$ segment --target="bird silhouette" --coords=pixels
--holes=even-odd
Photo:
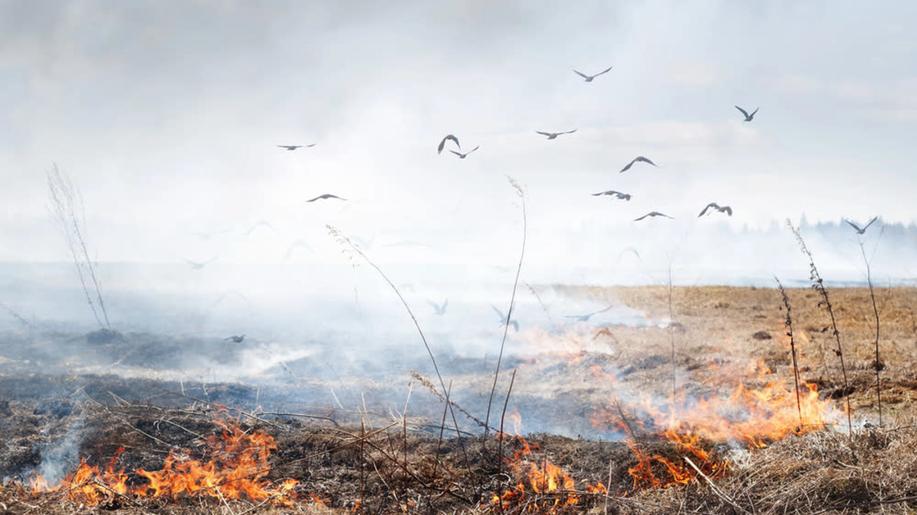
[[[243,342],[246,336],[247,335],[244,334],[240,335],[233,335],[224,339],[224,341],[231,341],[234,343],[239,343]]]
[[[663,217],[671,219],[675,219],[674,218],[663,213],[656,211],[652,211],[640,217],[635,219],[634,221],[640,221],[649,217]]]
[[[555,140],[558,136],[562,135],[575,133],[577,129],[567,131],[560,132],[556,132],[534,131],[538,134],[545,136],[549,140]]]
[[[733,106],[743,114],[745,118],[744,121],[747,122],[751,122],[754,118],[755,114],[757,113],[759,108],[756,107],[754,111],[749,114],[746,110],[742,108],[737,105]]]
[[[856,231],[858,235],[863,235],[866,231],[878,218],[878,216],[874,217],[864,226],[862,228],[855,223],[847,219],[843,220],[849,225]]]
[[[499,320],[498,324],[501,326],[508,325],[513,327],[515,331],[519,332],[519,323],[515,320],[509,320],[506,314],[505,314],[499,309],[495,306],[491,305],[492,308],[498,316]]]
[[[617,261],[618,259],[619,263],[621,259],[625,254],[630,253],[634,255],[637,259],[637,260],[642,262],[642,259],[637,249],[633,247],[627,247],[621,251],[618,255]]]
[[[317,145],[314,142],[313,144],[303,145],[277,145],[278,148],[280,148],[284,149],[288,151],[294,151],[301,148],[311,148]]]
[[[725,212],[728,216],[732,216],[733,212],[732,208],[729,206],[720,206],[715,202],[711,202],[699,213],[698,217],[702,217],[712,208],[721,213]]]
[[[448,303],[448,299],[445,299],[442,304],[438,304],[432,301],[428,300],[428,304],[434,309],[434,314],[438,316],[445,315],[447,309]]]
[[[444,150],[447,141],[453,141],[459,150],[461,150],[461,146],[457,137],[451,134],[448,134],[442,139],[437,148],[438,155]]]
[[[578,315],[565,315],[566,318],[570,318],[582,322],[588,322],[592,316],[605,312],[613,308],[612,304],[600,310],[594,312]]]
[[[614,67],[610,65],[608,68],[600,72],[593,75],[588,75],[573,69],[574,74],[575,73],[584,79],[584,82],[592,82],[595,78],[608,72]]]
[[[288,247],[285,253],[284,260],[286,261],[290,260],[293,254],[296,249],[302,248],[310,252],[313,250],[305,238],[300,238],[291,243]]]
[[[453,150],[449,150],[461,159],[464,159],[469,155],[479,149],[479,146],[476,146],[476,147],[465,153],[458,152]]]
[[[617,198],[617,199],[621,199],[627,201],[631,200],[631,196],[632,195],[613,190],[609,190],[603,192],[593,193],[592,196],[613,196]]]
[[[339,200],[346,201],[347,199],[338,196],[333,194],[327,194],[327,193],[318,196],[306,201],[308,203],[314,202],[318,200],[336,199]]]
[[[185,259],[186,263],[194,270],[200,270],[204,268],[211,263],[217,259],[217,256],[210,259],[202,262]]]
[[[267,229],[273,230],[273,226],[269,222],[262,220],[260,220],[248,228],[244,233],[245,236],[249,236],[259,228],[263,227]]]
[[[621,169],[619,173],[622,173],[627,171],[635,164],[639,162],[643,162],[649,164],[653,166],[658,166],[651,160],[643,156],[638,156]]]

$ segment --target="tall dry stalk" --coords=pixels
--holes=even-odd
[[[46,173],[49,192],[50,208],[64,234],[84,294],[93,316],[100,327],[111,330],[111,326],[104,300],[101,283],[96,272],[96,266],[89,253],[87,239],[84,207],[81,195],[68,176],[62,173],[56,164]]]
[[[880,359],[880,349],[879,345],[880,339],[880,318],[873,283],[871,277],[871,264],[865,252],[864,243],[862,238],[858,237],[857,241],[862,255],[866,271],[867,282],[872,306],[874,314],[875,328],[874,351],[875,349],[874,367],[876,379],[876,389],[879,427],[883,426],[883,420],[881,394],[880,371],[882,367],[882,363]]]
[[[670,260],[668,267],[668,282],[667,282],[669,322],[668,329],[671,351],[671,367],[672,393],[671,406],[672,412],[671,414],[674,420],[677,400],[677,367],[676,350],[674,334],[674,317],[673,304],[672,300],[673,296],[672,269]]]
[[[801,404],[799,382],[799,374],[797,358],[797,354],[793,329],[792,310],[788,296],[781,282],[778,277],[774,276],[776,282],[786,311],[784,323],[786,330],[786,334],[789,338],[790,342],[792,360],[792,364],[794,376],[794,386],[796,398],[798,414],[800,422],[800,429],[804,428],[804,422],[801,410]]]
[[[787,218],[787,225],[795,236],[802,251],[807,257],[809,261],[810,273],[810,280],[812,284],[812,288],[820,295],[822,299],[819,303],[820,306],[825,308],[829,316],[832,328],[832,332],[836,342],[835,354],[838,356],[842,372],[843,386],[843,394],[845,399],[848,424],[848,433],[852,435],[852,415],[850,401],[850,391],[843,350],[841,342],[835,314],[830,300],[828,291],[814,261],[814,257],[808,248],[798,229]]]
[[[504,429],[505,416],[514,383],[517,369],[513,369],[509,386],[504,402],[503,408],[500,419],[498,453],[498,475],[502,473],[503,459],[503,441],[505,436]]]
[[[434,354],[416,317],[406,300],[398,288],[378,265],[374,262],[349,238],[334,226],[326,225],[329,233],[344,249],[354,252],[364,261],[371,266],[394,292],[402,304],[412,321],[432,364],[440,384],[443,394],[447,399],[446,403],[456,429],[456,433],[463,451],[467,464],[468,460],[467,453],[459,428],[452,404],[448,400],[448,391],[444,379],[439,369]]]
[[[515,299],[520,276],[525,254],[527,234],[527,222],[525,198],[525,194],[523,188],[511,177],[507,177],[511,186],[514,188],[521,201],[521,205],[523,226],[521,248],[520,255],[513,285],[511,297],[506,319],[504,322],[504,329],[499,352],[485,418],[485,439],[489,429],[489,419],[496,388],[509,327],[515,303]]]

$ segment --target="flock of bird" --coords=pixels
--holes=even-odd
[[[446,134],[437,145],[437,153],[441,155],[449,143],[455,148],[448,151],[463,160],[479,149],[479,145],[467,151],[463,150],[458,137],[453,134]],[[715,202],[711,202],[700,213],[697,217],[702,217],[709,213],[711,208],[717,212],[732,216],[734,210],[729,206],[721,206]],[[659,166],[648,157],[639,155],[626,164],[618,173],[623,173],[628,171],[637,164],[643,163],[655,167]],[[613,190],[591,194],[595,196],[611,196],[619,200],[629,201],[633,198],[631,194]],[[577,129],[556,132],[537,130],[536,134],[543,136],[548,140],[554,140],[563,135],[568,135],[576,133]],[[609,67],[597,73],[590,75],[574,69],[573,72],[583,79],[587,83],[591,83],[597,78],[611,71],[613,66]],[[321,200],[333,200],[346,201],[347,199],[331,193],[324,193],[306,201],[308,204]],[[661,212],[653,210],[633,220],[637,222],[658,217],[673,219],[675,218]],[[758,111],[757,107],[751,113],[736,104],[734,107],[744,116],[744,122],[752,122]],[[276,145],[286,151],[295,151],[299,149],[315,147],[315,143],[304,145]]]
[[[450,145],[449,152],[462,160],[466,159],[480,148],[479,144],[467,151],[463,151],[459,138],[453,134],[448,134],[442,138],[437,146],[437,153],[442,154]],[[731,206],[710,202],[697,214],[698,218],[714,213],[722,213],[732,217],[733,211]],[[638,155],[620,169],[619,173],[629,172],[635,165],[643,164],[654,167],[659,167],[652,159],[642,155]],[[608,196],[618,200],[631,201],[632,194],[614,190],[607,190],[590,194],[595,197]],[[559,137],[573,134],[577,132],[576,128],[557,132],[536,130],[535,133],[549,140],[555,140]],[[574,73],[583,79],[584,83],[591,83],[599,77],[611,71],[613,67],[609,67],[592,75],[573,69]],[[508,325],[519,331],[518,321],[509,319],[507,315],[495,306],[491,306],[499,318],[500,325]],[[654,218],[675,219],[661,211],[652,210],[633,220],[637,222]],[[347,201],[346,198],[330,193],[323,193],[305,201],[307,203],[330,200]],[[608,306],[600,310],[580,315],[567,315],[567,317],[583,322],[588,322],[591,317],[609,310],[613,307]],[[428,301],[435,315],[440,316],[445,315],[448,305],[448,298],[441,303]],[[744,122],[752,122],[760,108],[756,108],[750,112],[742,107],[735,104],[734,108],[742,114]],[[315,147],[316,143],[309,144],[277,145],[280,149],[289,152]],[[874,217],[862,227],[849,220],[844,220],[861,236],[878,218]],[[193,270],[200,270],[215,259],[202,262],[186,260]],[[227,340],[240,344],[245,338],[245,334],[237,336],[230,336]],[[246,234],[249,234],[260,226],[269,224],[262,222],[253,226]],[[288,251],[288,257],[298,244],[308,246],[298,240]]]
[[[439,143],[436,150],[440,155],[449,143],[453,144],[457,149],[449,151],[462,159],[481,147],[477,146],[467,152],[463,152],[458,137],[453,134],[446,134]],[[721,206],[715,202],[711,202],[701,211],[698,217],[702,217],[714,211],[732,216],[734,210],[729,206]],[[639,155],[626,164],[618,173],[628,172],[635,165],[642,163],[655,167],[659,166],[648,157]],[[593,193],[592,196],[611,196],[619,200],[629,201],[633,198],[631,194],[613,190],[608,190],[603,192]],[[548,140],[555,140],[560,136],[576,133],[577,129],[555,132],[536,130],[536,134],[543,136]],[[593,75],[589,75],[574,69],[573,72],[582,77],[586,83],[592,82],[598,77],[610,71],[611,66]],[[650,218],[660,217],[670,219],[674,218],[661,212],[653,210],[633,220],[637,222]],[[742,113],[745,122],[751,122],[758,111],[757,107],[750,113],[736,104],[735,108]]]

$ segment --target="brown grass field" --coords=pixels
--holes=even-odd
[[[502,445],[494,435],[456,438],[453,425],[471,431],[476,423],[456,409],[456,421],[447,415],[443,439],[439,438],[442,413],[412,412],[405,417],[370,414],[290,417],[196,401],[165,405],[123,385],[122,379],[108,378],[89,390],[92,402],[70,403],[64,414],[39,412],[34,399],[19,398],[10,386],[27,380],[21,370],[0,372],[0,398],[7,473],[15,460],[35,459],[27,450],[47,437],[60,422],[80,415],[86,427],[79,454],[100,470],[57,490],[32,491],[28,485],[9,480],[0,491],[0,513],[338,513],[351,512],[382,513],[912,513],[917,511],[917,325],[915,288],[879,288],[883,428],[877,427],[873,316],[867,289],[830,289],[848,369],[850,389],[844,393],[827,316],[811,289],[789,289],[801,380],[817,387],[817,405],[836,414],[820,427],[800,430],[793,405],[781,436],[752,445],[710,439],[704,431],[691,447],[674,443],[639,408],[638,394],[665,402],[672,392],[671,349],[675,345],[677,395],[693,399],[735,381],[754,393],[765,384],[792,385],[793,374],[780,293],[772,288],[720,287],[675,287],[671,293],[673,324],[596,327],[574,324],[558,331],[522,330],[504,375],[516,370]],[[667,287],[554,287],[565,295],[626,306],[645,312],[650,320],[665,321],[670,316]],[[182,490],[174,484],[152,496],[141,470],[160,471],[170,455],[177,462],[210,463],[212,478]],[[449,375],[455,392],[470,391],[463,400],[487,395],[489,366]],[[583,438],[528,432],[526,420],[535,416],[569,422]],[[638,453],[660,457],[647,460],[643,484],[634,479]],[[855,431],[847,435],[843,395],[849,392]],[[675,417],[699,420],[696,404],[685,403]],[[123,490],[104,471],[110,461],[114,472],[123,469]],[[673,463],[683,480],[668,479],[664,462]],[[254,494],[239,493],[244,478]],[[526,438],[511,437],[514,427],[526,432]],[[501,380],[499,416],[507,384]],[[701,474],[688,467],[686,457],[703,470]],[[709,453],[709,461],[701,462],[696,450]],[[662,484],[649,485],[647,471]],[[414,395],[430,394],[421,385]],[[286,491],[283,480],[296,480]]]

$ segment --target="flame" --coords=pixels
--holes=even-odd
[[[534,513],[556,513],[579,505],[580,499],[577,493],[574,480],[570,474],[544,457],[539,459],[534,452],[539,449],[521,436],[516,435],[510,440],[517,448],[506,462],[517,482],[513,488],[504,490],[502,494],[494,493],[491,498],[491,505],[502,511],[508,511],[516,507],[525,512]],[[607,493],[607,488],[601,483],[594,485],[587,485],[584,490],[590,494],[599,495]],[[497,435],[500,439],[506,435]]]
[[[65,492],[69,499],[92,506],[107,502],[118,496],[129,496],[143,498],[171,498],[204,496],[230,500],[246,498],[253,501],[268,501],[273,504],[289,506],[296,498],[297,480],[287,479],[274,486],[267,478],[271,469],[267,459],[277,447],[273,437],[260,430],[249,433],[236,426],[217,421],[222,430],[220,435],[211,435],[205,440],[211,458],[207,461],[192,459],[185,453],[173,450],[166,456],[161,470],[151,471],[140,468],[132,474],[126,474],[123,468],[115,468],[123,452],[120,448],[104,468],[88,464],[84,458],[75,470],[57,485],[51,487],[41,474],[31,479],[30,485],[32,493]],[[135,487],[129,484],[131,477],[142,478],[143,482]],[[325,504],[313,495],[312,500],[317,504]]]
[[[592,420],[594,425],[617,427],[629,435],[628,444],[637,462],[628,470],[635,488],[655,488],[688,483],[697,475],[696,471],[685,463],[659,454],[650,454],[635,441],[635,427],[660,437],[671,443],[679,456],[687,456],[710,478],[720,477],[727,472],[728,464],[725,460],[717,459],[709,449],[716,444],[740,445],[752,449],[765,447],[771,442],[821,429],[837,418],[840,412],[830,400],[820,399],[816,385],[804,384],[797,399],[795,390],[759,361],[744,369],[733,367],[729,371],[714,363],[707,371],[710,379],[704,382],[711,390],[709,394],[690,400],[683,398],[662,405],[646,395],[626,410],[634,413],[628,417],[621,408],[598,410]],[[737,378],[750,376],[754,379],[747,382]],[[592,369],[593,374],[605,373],[600,369]]]

